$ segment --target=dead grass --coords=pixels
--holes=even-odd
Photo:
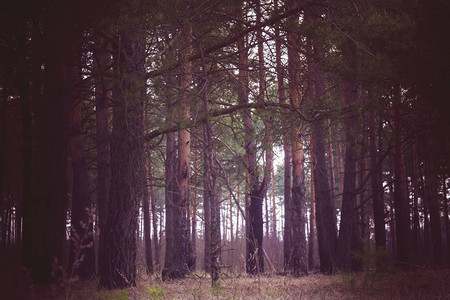
[[[69,299],[99,299],[103,300],[148,299],[152,300],[175,299],[192,299],[196,300],[205,299],[428,299],[450,299],[450,269],[442,270],[432,270],[424,269],[412,272],[406,272],[393,269],[383,273],[345,273],[332,276],[317,274],[296,278],[285,276],[263,276],[259,277],[237,276],[222,279],[217,286],[211,288],[210,279],[205,276],[193,276],[180,281],[162,282],[158,277],[141,275],[137,287],[121,290],[106,291],[97,289],[96,282],[77,282],[73,285],[69,294]],[[62,290],[60,294],[54,295],[53,299],[65,299],[65,294]]]
[[[94,285],[90,287],[82,284],[75,286],[70,298],[75,299],[222,299],[450,299],[450,270],[442,270],[438,271],[425,269],[408,273],[395,270],[383,273],[343,274],[332,276],[327,276],[320,274],[315,274],[298,278],[281,276],[241,277],[233,277],[222,279],[217,286],[211,287],[209,278],[203,277],[193,277],[178,281],[164,282],[155,277],[142,276],[137,287],[121,291],[98,291]]]

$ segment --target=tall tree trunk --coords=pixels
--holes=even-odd
[[[70,263],[73,269],[72,272],[86,279],[92,278],[95,274],[95,257],[93,241],[93,217],[92,204],[89,187],[88,172],[85,155],[83,132],[82,109],[82,100],[78,91],[74,90],[71,99],[70,122],[70,145],[72,164],[72,200],[71,223],[71,248]],[[79,67],[72,70],[74,79],[81,80],[81,69]],[[76,66],[81,66],[81,46],[79,49],[79,57]]]
[[[49,282],[51,278],[51,268],[56,258],[57,264],[61,264],[66,240],[65,236],[67,203],[67,170],[69,105],[73,84],[77,82],[78,78],[72,78],[72,69],[76,65],[79,36],[74,24],[76,19],[74,6],[60,3],[55,3],[50,8],[48,24],[45,29],[46,39],[46,49],[45,76],[44,80],[45,86],[43,98],[36,113],[36,140],[33,165],[32,200],[24,206],[23,239],[23,254],[25,266],[31,270],[31,277],[37,282]]]
[[[295,277],[303,274],[307,274],[308,270],[307,245],[305,232],[306,220],[306,204],[304,180],[304,156],[302,140],[302,125],[297,125],[292,135],[293,139],[292,146],[292,190],[291,223],[293,236],[292,237],[292,245],[291,258],[289,264],[289,269]],[[291,105],[297,109],[300,109],[300,104],[301,96],[300,92],[301,86],[301,68],[299,52],[299,35],[294,31],[299,25],[298,21],[299,17],[298,13],[288,18],[287,22],[290,29],[287,36],[288,44],[289,95],[290,97]],[[287,1],[288,8],[293,10],[297,9],[298,3],[295,1]]]
[[[283,136],[284,166],[284,217],[283,240],[283,252],[284,270],[288,271],[291,258],[292,243],[291,220],[291,213],[292,199],[291,195],[292,191],[292,173],[291,168],[292,160],[292,156],[290,144],[290,137],[286,132]],[[280,104],[286,104],[286,100],[284,80],[285,76],[284,72],[285,68],[282,63],[281,56],[281,41],[279,24],[275,28],[275,34],[276,38],[275,42],[276,50],[276,66],[278,90],[277,91]],[[274,1],[275,10],[278,8],[278,1]],[[283,127],[289,126],[285,120]]]
[[[336,213],[335,204],[331,197],[325,153],[325,126],[323,119],[314,120],[311,126],[311,133],[313,141],[312,155],[314,156],[315,162],[313,176],[314,174],[314,189],[316,208],[317,232],[319,249],[320,267],[321,272],[331,275],[334,271],[335,250],[337,242]],[[324,75],[320,65],[323,59],[323,49],[320,43],[313,40],[314,60],[314,98],[320,105],[322,97],[325,95],[325,88]]]
[[[432,263],[436,265],[440,264],[442,251],[441,220],[439,209],[438,180],[438,173],[436,163],[436,158],[437,152],[435,148],[434,142],[431,136],[426,136],[427,149],[424,153],[424,168],[425,182],[424,180],[425,201],[428,202],[430,213],[431,246],[431,253]]]
[[[385,218],[383,195],[383,189],[381,180],[381,165],[378,161],[380,157],[377,152],[377,144],[376,135],[377,125],[374,111],[372,110],[369,116],[369,135],[370,143],[369,141],[370,153],[370,166],[372,171],[371,180],[372,200],[373,212],[374,216],[375,236],[377,268],[383,268],[386,264],[386,258],[384,254],[386,250],[386,241]],[[369,99],[371,100],[373,96],[369,91]],[[378,149],[380,152],[382,149]]]
[[[148,172],[149,180],[148,180],[150,191],[150,201],[152,216],[153,239],[154,247],[154,259],[155,269],[158,271],[160,268],[160,256],[161,258],[160,249],[160,241],[158,238],[158,232],[157,221],[156,200],[154,191],[153,180],[153,170],[152,172],[153,161],[151,155],[151,150],[148,156]]]
[[[175,132],[170,132],[166,134],[166,149],[165,172],[165,248],[166,246],[163,271],[162,272],[163,276],[169,278],[171,273],[176,271],[173,266],[175,259],[174,255],[175,253],[176,242],[174,236],[174,226],[175,222],[174,217],[174,205],[177,196],[176,185],[176,159],[175,136]],[[174,85],[174,78],[171,76],[168,81],[169,90],[168,91],[168,101],[166,105],[169,112],[174,108],[173,107],[173,92],[170,87]],[[170,113],[169,113],[166,122],[170,125],[173,125],[173,120]]]
[[[262,253],[263,237],[263,220],[262,213],[263,193],[257,172],[257,164],[255,134],[250,110],[247,109],[242,112],[243,117],[244,129],[245,134],[244,143],[246,162],[246,170],[249,182],[248,187],[248,198],[249,202],[246,206],[246,264],[246,271],[250,274],[257,274],[264,271],[264,262]],[[248,69],[248,55],[246,47],[246,37],[242,36],[237,42],[239,57],[238,66],[239,72],[238,77],[239,81],[238,92],[238,99],[239,103],[248,103],[249,86]],[[238,15],[241,15],[241,9],[239,4],[236,7]]]
[[[96,121],[97,175],[97,193],[98,225],[100,233],[99,237],[98,262],[98,269],[104,269],[109,262],[104,260],[105,256],[101,255],[105,250],[104,234],[107,230],[106,223],[107,218],[110,193],[111,176],[110,155],[110,133],[109,126],[110,122],[108,106],[111,101],[112,93],[112,83],[109,74],[111,70],[107,66],[111,65],[112,58],[109,52],[111,49],[110,44],[104,39],[98,39],[95,44],[94,57],[94,71],[99,75],[94,78],[96,101]]]
[[[144,49],[142,43],[131,40],[126,33],[121,33],[117,51],[115,71],[113,118],[113,126],[111,148],[111,186],[106,225],[107,230],[103,232],[105,245],[103,254],[105,261],[109,262],[100,269],[100,286],[110,289],[136,286],[136,233],[138,222],[138,206],[142,197],[142,184],[140,167],[142,163],[142,143],[140,139],[142,132],[142,99],[145,94],[145,82],[143,78],[144,66]]]
[[[22,196],[18,202],[18,206],[16,212],[16,228],[18,241],[22,241],[22,221],[23,207],[24,203],[29,203],[32,198],[31,188],[32,180],[32,170],[33,136],[32,129],[32,91],[29,83],[31,78],[34,85],[40,86],[41,82],[31,77],[27,63],[26,28],[24,20],[21,20],[21,27],[18,39],[18,47],[17,51],[20,56],[19,62],[20,66],[18,70],[17,88],[21,101],[22,129]],[[0,110],[1,115],[0,136],[0,170],[4,170],[3,166],[5,143],[5,105],[6,101],[1,99],[2,102]],[[3,171],[0,171],[0,199],[4,199],[2,194],[3,184]],[[33,46],[31,56],[32,64],[36,64],[38,57]],[[36,44],[35,38],[38,39],[33,31],[32,38],[32,44]]]
[[[179,275],[184,276],[193,265],[195,260],[194,254],[192,250],[188,233],[189,231],[187,219],[187,204],[189,201],[189,190],[190,160],[191,139],[190,132],[186,129],[178,131],[178,196],[174,208],[174,217],[175,221],[174,234],[175,239],[178,245],[176,249],[178,255],[177,260],[178,267],[181,273]],[[189,120],[190,114],[190,97],[189,92],[192,79],[192,66],[190,62],[184,64],[181,82],[181,103],[180,101],[181,117],[184,120]],[[188,27],[183,34],[187,35],[182,43],[188,47],[185,54],[187,58],[191,52],[191,31]]]
[[[394,196],[395,216],[397,251],[397,261],[403,263],[408,263],[410,260],[410,229],[409,206],[408,195],[406,195],[404,186],[406,178],[404,173],[403,160],[401,116],[400,117],[401,109],[401,95],[400,86],[397,84],[394,88],[394,101],[393,105],[394,109],[394,170],[395,175],[394,180]]]
[[[351,268],[353,264],[351,257],[351,253],[353,249],[352,244],[352,236],[358,228],[356,227],[358,217],[357,210],[356,179],[356,167],[357,158],[356,147],[357,121],[358,115],[355,107],[358,97],[358,89],[355,83],[348,81],[344,83],[344,104],[348,111],[345,117],[344,122],[345,142],[346,146],[345,151],[344,174],[344,188],[343,192],[341,218],[338,243],[338,266],[347,270]],[[355,68],[355,63],[354,58],[356,54],[356,48],[352,45],[347,45],[348,49],[343,55],[343,59],[349,68]]]
[[[220,254],[220,196],[220,192],[217,177],[215,163],[215,150],[212,125],[209,119],[210,111],[208,93],[208,75],[205,60],[201,46],[199,47],[202,57],[202,68],[204,77],[203,98],[203,102],[205,113],[207,119],[203,126],[203,135],[205,143],[204,156],[204,197],[205,225],[205,271],[209,271],[211,275],[213,285],[219,280],[220,264],[219,266]],[[209,228],[208,232],[206,228]]]
[[[191,232],[192,232],[191,238],[192,248],[194,252],[196,252],[197,244],[197,218],[198,196],[198,148],[194,147],[194,162],[193,169],[194,167],[193,191],[193,195],[192,216],[192,228]],[[194,270],[196,269],[196,265],[195,265],[191,268]],[[198,140],[194,140],[196,141],[196,146],[198,145]]]
[[[314,156],[311,156],[311,182],[310,191],[311,195],[310,204],[310,225],[309,242],[308,261],[309,269],[310,271],[315,270],[319,267],[319,261],[318,244],[317,233],[316,210],[315,194],[314,179],[314,167],[315,163]],[[311,135],[310,143],[312,150],[314,147],[314,141]]]
[[[271,189],[272,209],[272,218],[271,222],[272,226],[272,237],[274,241],[278,242],[277,227],[277,218],[276,199],[276,195],[275,176],[275,167],[272,167],[271,174],[271,185],[272,183]]]
[[[413,210],[412,219],[413,223],[412,230],[412,244],[416,255],[416,259],[419,259],[420,252],[419,247],[420,249],[420,234],[421,228],[420,230],[419,209],[419,181],[420,183],[419,176],[419,170],[420,166],[418,148],[418,140],[416,137],[415,143],[413,147],[413,174],[412,178],[413,192]]]
[[[143,188],[143,196],[142,200],[143,204],[143,227],[144,242],[145,262],[146,270],[147,274],[153,274],[153,259],[152,254],[151,231],[150,210],[150,198],[155,195],[150,195],[149,188],[149,182],[148,177],[151,177],[150,168],[151,161],[150,156],[150,151],[144,151],[144,154],[141,169],[143,173],[141,176],[143,183],[142,190]],[[147,110],[144,113],[145,118],[142,122],[146,122],[147,118]]]

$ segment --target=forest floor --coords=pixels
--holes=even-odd
[[[36,287],[33,295],[28,294],[27,299],[115,299],[119,300],[132,299],[149,299],[153,300],[176,299],[316,299],[450,299],[450,269],[438,270],[424,269],[414,271],[403,271],[396,269],[391,269],[382,273],[369,272],[361,273],[343,273],[331,276],[319,274],[313,274],[297,278],[276,275],[256,277],[240,276],[230,276],[226,278],[222,278],[216,286],[212,287],[209,278],[198,276],[192,276],[183,280],[164,282],[157,278],[139,274],[138,286],[128,289],[107,291],[98,289],[95,281],[77,281],[71,284],[70,289],[68,285],[50,288],[42,288]]]

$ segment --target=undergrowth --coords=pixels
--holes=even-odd
[[[389,269],[382,272],[342,273],[332,276],[313,274],[297,278],[286,276],[260,276],[259,278],[242,275],[235,277],[222,278],[216,285],[211,286],[211,280],[206,276],[193,276],[183,280],[164,282],[156,276],[140,275],[137,286],[122,290],[99,290],[95,281],[77,281],[72,287],[69,299],[88,299],[111,300],[142,299],[160,300],[167,299],[192,299],[196,300],[223,299],[428,299],[450,299],[450,269],[440,270],[423,269],[413,271],[404,271],[396,269]],[[67,295],[62,293],[52,299],[65,299]]]

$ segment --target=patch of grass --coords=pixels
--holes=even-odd
[[[243,275],[223,278],[215,285],[211,287],[211,279],[204,277],[190,277],[183,280],[177,280],[164,282],[155,276],[141,277],[136,286],[123,290],[98,290],[96,281],[78,281],[73,285],[69,299],[117,300],[134,299],[153,299],[157,300],[168,299],[191,299],[198,300],[221,299],[317,299],[449,299],[450,291],[450,269],[442,270],[423,269],[408,272],[394,269],[383,272],[343,273],[333,276],[314,274],[297,278],[288,276],[262,276],[256,278]],[[35,293],[23,299],[66,299],[66,294],[61,290],[61,294],[48,297],[41,297]]]
[[[213,296],[217,297],[223,294],[225,290],[225,289],[221,280],[218,280],[213,283],[211,287],[211,291]]]
[[[164,299],[164,289],[161,287],[157,286],[153,286],[151,287],[147,287],[145,291],[147,291],[146,292],[150,298],[148,299],[155,300],[160,300]]]

